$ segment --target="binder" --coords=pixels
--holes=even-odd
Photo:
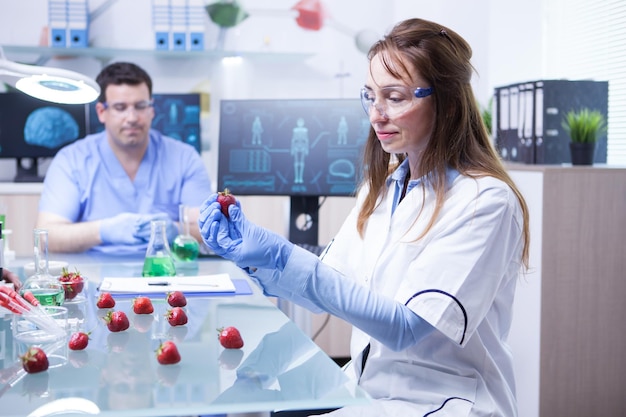
[[[84,48],[88,46],[88,36],[89,14],[87,0],[67,0],[68,32],[67,46],[73,48]]]
[[[204,50],[204,33],[205,29],[204,24],[204,20],[205,14],[204,9],[203,0],[187,0],[186,7],[187,38],[187,50]]]
[[[175,50],[186,50],[187,26],[186,0],[170,0],[170,12],[171,34],[171,41],[170,49]]]
[[[571,164],[569,145],[569,138],[562,127],[563,116],[568,110],[586,107],[599,110],[605,117],[608,113],[608,82],[587,80],[560,80],[541,80],[519,83],[495,88],[497,124],[495,140],[498,151],[504,160],[534,164]],[[597,144],[594,163],[606,163],[607,147],[606,135]],[[506,120],[509,115],[512,120]]]
[[[171,29],[170,22],[170,4],[169,0],[152,0],[153,22],[153,28],[155,35],[155,49],[160,50],[168,50],[170,47],[170,33]]]
[[[66,47],[67,43],[67,29],[68,23],[67,8],[67,4],[66,0],[48,0],[48,17],[49,39],[49,46],[54,47]]]

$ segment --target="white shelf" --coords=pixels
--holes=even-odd
[[[240,57],[258,61],[282,62],[301,61],[314,55],[310,53],[289,53],[253,51],[235,51],[213,50],[191,51],[157,50],[135,49],[101,48],[60,48],[33,46],[2,45],[5,54],[9,59],[21,62],[38,62],[56,57],[92,57],[106,62],[116,57],[124,56],[141,57],[151,57],[167,59],[205,59],[214,60],[226,57]]]

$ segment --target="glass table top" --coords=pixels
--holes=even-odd
[[[12,337],[13,315],[4,309],[0,311],[0,416],[46,416],[62,410],[105,416],[164,416],[239,413],[291,409],[331,408],[346,405],[367,403],[369,398],[327,355],[250,282],[250,295],[187,296],[186,310],[189,320],[186,326],[171,327],[163,316],[169,307],[163,294],[151,295],[155,311],[150,315],[138,315],[132,312],[132,297],[117,297],[114,309],[126,312],[130,322],[130,329],[115,334],[108,330],[102,318],[106,311],[95,307],[98,283],[104,276],[126,276],[140,278],[143,259],[119,258],[106,258],[73,255],[62,258],[89,279],[84,298],[66,306],[72,331],[78,328],[91,333],[88,347],[82,351],[70,351],[65,343],[54,351],[55,366],[40,374],[25,374],[18,359],[19,342]],[[190,268],[177,270],[186,275],[228,273],[232,279],[248,279],[234,264],[218,259],[202,259]],[[183,359],[176,365],[159,365],[155,352],[161,341],[174,340]],[[245,342],[242,349],[225,349],[219,344],[217,328],[235,325],[240,331]],[[23,275],[23,269],[11,263],[10,268]]]

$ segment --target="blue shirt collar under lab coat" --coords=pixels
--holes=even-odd
[[[395,184],[394,199],[392,209],[392,215],[399,203],[402,193],[406,176],[409,175],[409,160],[405,159],[391,175],[387,178],[387,187],[390,187],[393,181]],[[447,166],[446,173],[448,188],[460,173],[457,170]],[[409,181],[407,186],[406,193],[407,194],[416,186],[425,180],[426,175],[421,178]]]

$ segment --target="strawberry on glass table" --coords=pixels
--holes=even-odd
[[[158,362],[163,365],[168,365],[175,364],[180,362],[181,358],[180,354],[174,342],[170,341],[164,341],[159,347],[156,352],[156,357]]]
[[[154,308],[150,298],[145,296],[139,296],[134,298],[132,303],[134,314],[150,314],[154,312]]]
[[[36,346],[32,346],[27,350],[25,354],[20,357],[22,364],[24,370],[28,373],[37,373],[42,372],[47,370],[49,366],[48,358],[44,350]]]
[[[180,291],[173,291],[167,293],[166,299],[169,305],[173,307],[184,307],[187,305],[187,301],[185,295]]]
[[[173,307],[166,312],[165,317],[167,318],[168,322],[171,326],[178,326],[187,324],[188,320],[185,310],[180,307]]]
[[[106,309],[115,307],[116,302],[115,301],[111,294],[106,292],[104,292],[100,294],[96,303],[96,306],[101,309]]]
[[[224,348],[231,349],[238,349],[242,348],[244,344],[243,340],[239,331],[236,327],[232,326],[227,327],[218,329],[218,338],[220,343]]]
[[[125,312],[121,311],[109,311],[104,318],[106,324],[108,328],[111,332],[119,332],[127,330],[130,326],[129,320]]]
[[[68,345],[69,349],[74,350],[83,350],[87,347],[90,333],[82,332],[76,332],[71,335]]]

